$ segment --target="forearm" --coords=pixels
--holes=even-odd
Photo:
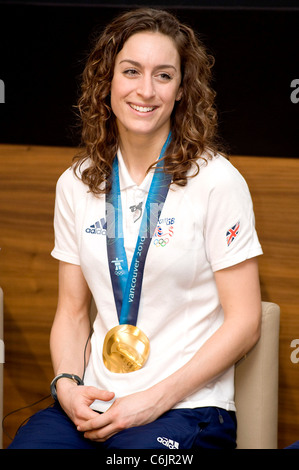
[[[83,373],[84,363],[84,350],[90,331],[90,325],[89,312],[91,297],[90,292],[82,272],[80,266],[62,262],[59,262],[59,294],[56,315],[52,326],[50,338],[50,348],[54,372],[56,375],[60,373],[70,373],[75,374],[81,377]],[[89,354],[89,348],[86,349],[86,361],[88,360]]]
[[[85,361],[88,362],[90,351],[89,344],[86,348],[87,340],[90,333],[90,323],[87,315],[78,315],[73,318],[58,311],[53,324],[50,337],[50,347],[53,367],[55,376],[56,375],[63,372],[75,374],[82,378],[84,366],[84,351],[85,353]]]
[[[77,375],[83,379],[84,367],[84,354],[87,365],[90,353],[90,346],[86,344],[90,334],[90,326],[88,310],[83,309],[81,313],[77,311],[75,316],[68,316],[65,311],[60,311],[58,308],[51,332],[50,339],[50,343],[53,366],[55,374],[66,373]],[[93,417],[98,414],[91,410],[90,406],[96,399],[107,401],[112,400],[114,393],[88,386],[82,386],[78,387],[76,382],[67,378],[60,378],[56,383],[56,387],[57,397],[61,406],[73,422],[77,425]]]
[[[86,345],[90,329],[88,317],[84,316],[69,317],[63,314],[58,311],[53,324],[50,337],[50,347],[53,366],[55,376],[61,373],[67,373],[76,375],[83,379],[84,367],[84,354],[86,363],[89,360],[90,348]],[[78,387],[75,381],[65,378],[60,378],[56,383],[56,390],[59,401],[63,408],[67,411],[68,398],[71,387]]]

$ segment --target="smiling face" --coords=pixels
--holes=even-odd
[[[139,135],[166,138],[170,129],[170,117],[176,100],[180,100],[181,94],[180,84],[181,82],[180,57],[172,39],[162,33],[142,32],[133,35],[125,42],[124,46],[116,57],[113,79],[111,85],[111,106],[116,119],[120,137]]]

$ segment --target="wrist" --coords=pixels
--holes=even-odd
[[[84,385],[83,384],[83,382],[81,378],[75,374],[61,373],[56,376],[52,381],[50,387],[52,397],[56,400],[57,400],[57,387],[61,388],[65,388],[65,384],[67,384],[67,387],[72,386]]]
[[[180,382],[176,381],[176,376],[177,375],[173,374],[168,377],[154,385],[151,389],[154,395],[155,399],[156,406],[160,408],[162,412],[166,412],[176,406],[181,400],[185,398],[185,394],[181,393]]]
[[[151,397],[151,400],[160,415],[170,410],[176,403],[176,401],[172,399],[170,392],[169,394],[169,389],[163,380],[162,382],[159,382],[148,389],[149,392]]]

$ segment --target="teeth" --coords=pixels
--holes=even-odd
[[[154,110],[154,107],[144,107],[131,104],[129,105],[135,110],[139,112],[145,112],[143,113],[149,112]]]

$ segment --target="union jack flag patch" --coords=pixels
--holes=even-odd
[[[227,246],[230,246],[231,242],[232,243],[239,233],[240,229],[240,221],[238,221],[234,226],[229,229],[226,233]]]

